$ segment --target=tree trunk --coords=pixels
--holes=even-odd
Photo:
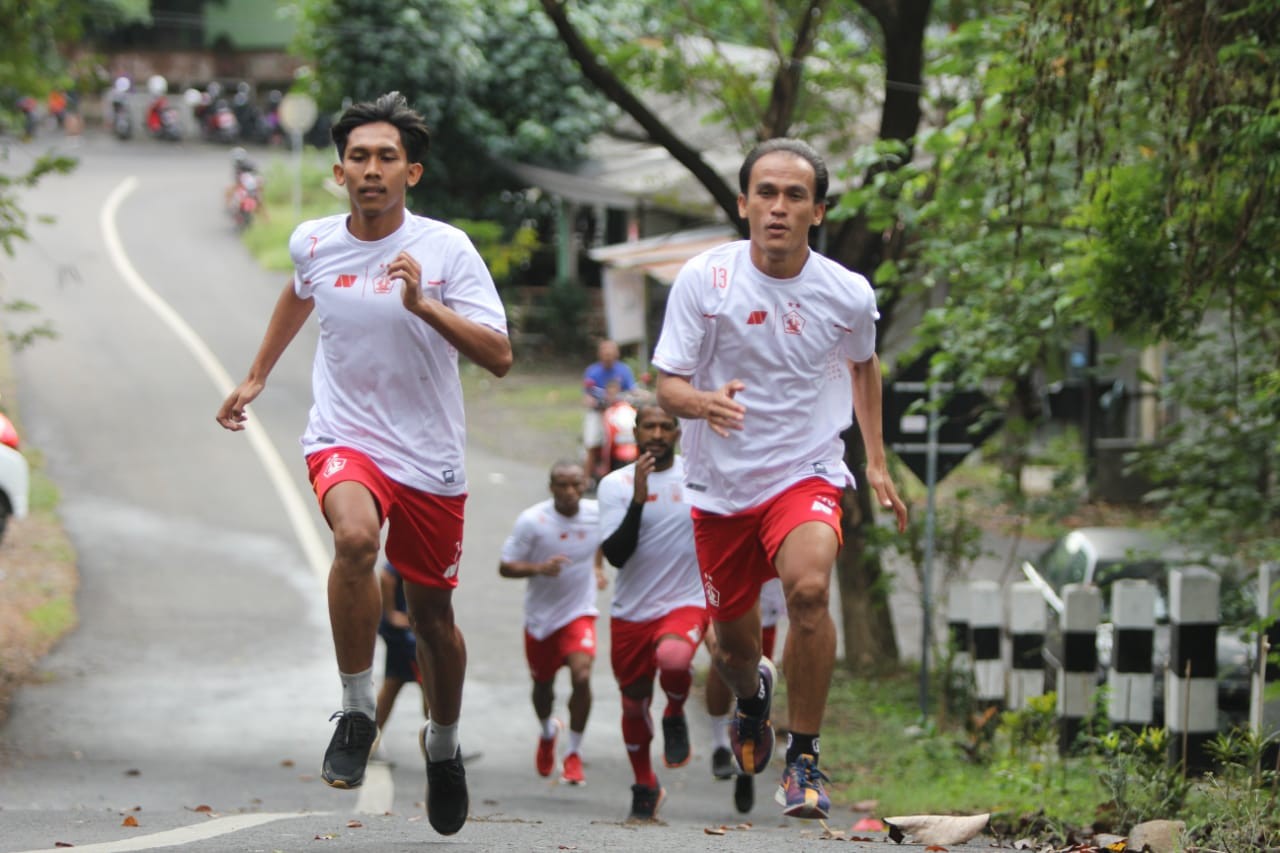
[[[857,488],[845,490],[842,500],[844,544],[836,563],[845,645],[845,664],[856,672],[876,672],[896,667],[899,655],[889,603],[889,584],[885,583],[882,564],[876,551],[868,548],[868,539],[874,519],[871,491],[865,480],[861,435],[856,423],[846,434],[845,462],[855,474]]]

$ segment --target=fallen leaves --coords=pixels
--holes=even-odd
[[[130,814],[125,816],[121,825],[125,827],[138,827],[139,823],[136,817]]]
[[[884,823],[888,825],[890,838],[897,843],[902,843],[904,839],[910,838],[916,842],[928,845],[938,845],[959,844],[969,841],[986,827],[990,818],[989,812],[978,815],[962,816],[942,815],[920,815],[889,817],[884,819]]]

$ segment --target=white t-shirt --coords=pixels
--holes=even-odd
[[[403,306],[398,280],[388,279],[382,271],[404,250],[422,266],[422,292],[470,320],[506,334],[506,315],[487,267],[464,232],[447,224],[408,213],[398,231],[378,241],[359,241],[346,228],[346,214],[301,223],[288,242],[295,269],[294,288],[299,298],[312,298],[320,332],[312,373],[314,401],[301,443],[306,455],[336,445],[349,446],[369,456],[390,479],[440,496],[466,493],[464,467],[465,419],[456,350],[435,330]]]
[[[750,261],[748,241],[738,241],[703,252],[685,264],[672,286],[653,363],[665,373],[688,377],[695,389],[714,390],[737,378],[747,385],[735,398],[747,408],[742,429],[725,438],[715,434],[704,419],[684,420],[682,441],[691,503],[713,513],[734,513],[756,506],[801,480],[818,475],[840,488],[852,483],[840,434],[853,423],[852,381],[847,363],[871,359],[875,350],[877,312],[873,290],[865,278],[812,251],[801,273],[793,279],[774,279],[760,272]]]
[[[636,550],[617,573],[611,607],[611,617],[628,621],[643,622],[658,618],[680,607],[706,607],[693,536],[691,505],[685,500],[683,458],[677,455],[671,469],[650,472],[648,479],[648,499],[642,513]],[[635,467],[633,463],[608,474],[600,481],[597,491],[600,513],[600,538],[602,542],[619,528],[632,502]]]
[[[576,516],[565,516],[556,511],[553,500],[547,499],[523,511],[518,517],[511,533],[504,543],[501,553],[501,561],[544,562],[559,554],[569,558],[557,576],[532,576],[527,579],[524,606],[526,631],[540,641],[582,615],[598,615],[596,605],[597,589],[594,568],[594,556],[599,544],[599,508],[596,500],[582,499]]]

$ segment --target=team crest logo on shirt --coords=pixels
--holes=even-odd
[[[322,477],[327,479],[332,477],[344,469],[347,462],[345,458],[338,455],[334,455],[328,459],[322,474]]]
[[[383,295],[390,293],[393,288],[392,279],[388,278],[384,273],[375,279],[373,285],[374,294]]]
[[[783,329],[785,333],[793,335],[801,335],[807,321],[794,309],[784,314],[782,318],[783,322]]]

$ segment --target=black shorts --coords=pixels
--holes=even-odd
[[[420,681],[415,653],[416,641],[412,630],[394,627],[384,621],[379,626],[378,632],[386,644],[384,676],[389,679],[394,679],[405,682]]]

